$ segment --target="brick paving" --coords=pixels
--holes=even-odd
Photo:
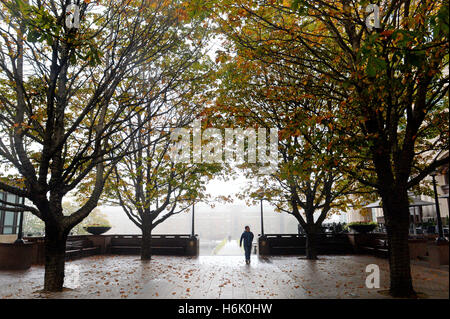
[[[45,294],[41,292],[43,286],[44,266],[34,266],[26,271],[0,271],[0,298],[184,298],[233,298],[242,299],[265,298],[390,298],[384,292],[388,287],[389,281],[387,260],[369,256],[322,256],[316,261],[310,261],[298,256],[284,256],[265,258],[252,257],[252,264],[246,265],[243,256],[202,256],[195,258],[164,256],[156,256],[149,262],[141,262],[138,256],[105,256],[90,257],[66,263],[66,290],[60,293]],[[412,262],[412,274],[415,289],[427,298],[449,298],[449,277],[448,266],[437,269],[431,268],[417,262]],[[367,264],[379,265],[381,284],[379,289],[369,289],[365,287],[366,271]]]

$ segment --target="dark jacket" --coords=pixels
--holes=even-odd
[[[242,235],[241,234],[240,242],[240,246],[242,246],[242,241],[244,241],[244,246],[249,247],[253,244],[252,243],[254,236],[252,232],[250,232],[244,231]]]

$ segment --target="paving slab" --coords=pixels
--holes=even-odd
[[[58,293],[42,293],[44,273],[44,266],[34,266],[26,271],[0,271],[0,298],[6,299],[13,298],[112,298],[116,299],[127,298],[152,299],[156,298],[199,299],[207,298],[216,299],[272,299],[276,298],[301,299],[314,299],[331,298],[336,299],[391,298],[382,292],[389,288],[389,266],[387,260],[370,256],[359,255],[321,256],[315,262],[300,256],[281,256],[260,258],[254,255],[249,266],[245,264],[244,256],[208,256],[192,257],[154,256],[150,262],[143,262],[136,256],[103,255],[90,257],[66,263],[65,291]],[[412,273],[414,288],[428,298],[449,299],[449,276],[448,267],[431,268],[412,261]],[[365,284],[367,274],[366,267],[371,264],[377,265],[380,270],[380,288],[368,289]]]

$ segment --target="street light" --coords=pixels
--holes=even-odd
[[[192,213],[191,230],[191,236],[194,237],[195,235],[195,226],[194,222],[195,218],[194,220],[195,208],[195,201],[192,205]],[[190,201],[193,199],[181,199],[178,201]]]
[[[264,230],[263,215],[263,200],[261,197],[260,201],[261,207],[261,236],[264,236]]]
[[[261,236],[264,236],[264,230],[263,213],[263,206],[264,194],[263,192],[259,192],[260,205],[261,223]]]
[[[192,206],[192,229],[191,236],[193,237],[195,236],[194,223],[195,206],[195,205],[194,203]]]
[[[447,242],[443,234],[443,230],[441,217],[440,212],[439,202],[435,177],[438,173],[438,171],[434,171],[429,175],[432,176],[433,185],[435,200],[436,211],[438,227],[438,237],[436,240],[437,243],[443,242]]]

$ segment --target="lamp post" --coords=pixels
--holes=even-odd
[[[261,213],[261,236],[264,236],[264,229],[263,214],[263,198],[260,199]]]
[[[442,242],[446,242],[446,240],[444,236],[443,235],[443,230],[441,217],[440,212],[439,202],[435,178],[438,173],[437,171],[434,171],[429,175],[432,176],[433,185],[435,200],[436,211],[438,228],[438,237],[436,240],[437,243]]]
[[[191,236],[194,237],[195,235],[195,230],[194,225],[195,225],[194,221],[195,211],[195,204],[193,204],[192,207],[192,227]]]
[[[417,235],[416,224],[416,208],[414,205],[413,210],[413,234],[416,235]]]

